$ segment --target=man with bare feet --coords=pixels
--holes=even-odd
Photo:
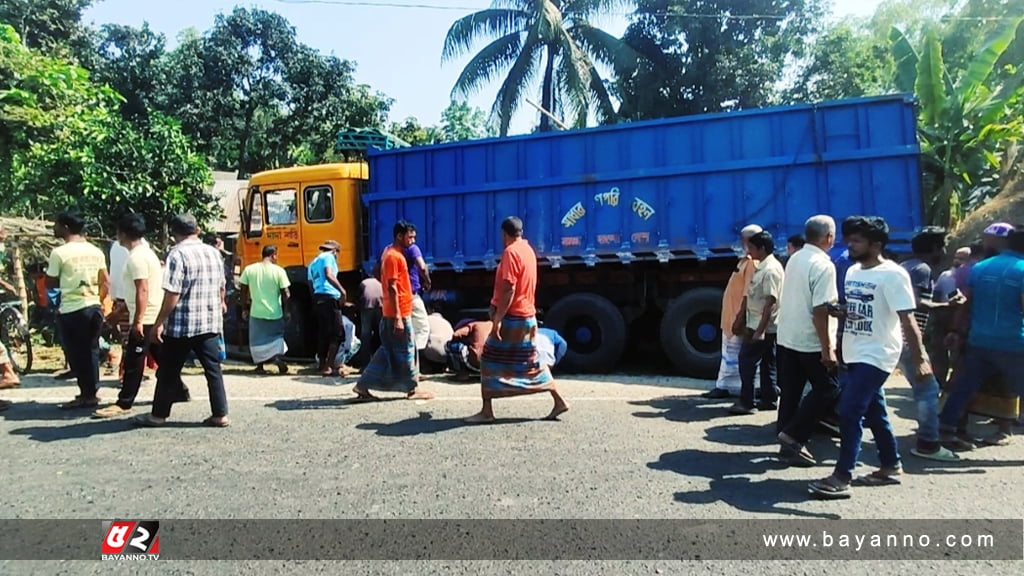
[[[570,409],[557,391],[549,367],[539,363],[536,343],[538,328],[536,317],[535,296],[537,277],[537,262],[535,252],[523,236],[523,223],[518,217],[510,216],[503,221],[501,227],[505,249],[496,272],[494,291],[490,309],[492,328],[491,333],[485,345],[481,361],[481,377],[482,411],[464,421],[473,425],[494,422],[492,399],[547,392],[553,396],[554,407],[546,419],[555,420]]]
[[[381,257],[380,278],[384,290],[383,307],[383,318],[380,329],[381,347],[377,349],[353,390],[359,400],[377,400],[368,390],[404,391],[409,399],[431,400],[435,395],[418,387],[419,373],[416,361],[412,325],[412,305],[413,295],[408,266],[404,251],[415,242],[416,232],[412,225],[404,221],[400,221],[394,225],[394,243],[386,249]]]

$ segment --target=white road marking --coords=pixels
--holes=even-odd
[[[337,400],[342,401],[355,399],[355,395],[349,394],[332,396],[228,396],[228,402],[297,401],[320,400]],[[665,396],[595,396],[567,397],[569,402],[643,401]],[[7,399],[13,402],[35,402],[68,401],[64,394],[52,396],[12,396]],[[420,400],[414,402],[417,404],[428,404],[440,401],[480,401],[480,395],[473,396],[443,396],[428,401]],[[542,392],[531,396],[515,398],[519,400],[549,400]],[[209,397],[192,395],[192,403],[209,399]],[[400,396],[382,396],[382,400],[399,400]],[[136,402],[150,402],[152,398],[144,397],[139,397]],[[108,399],[104,398],[100,404],[106,404]],[[360,404],[373,404],[372,401]],[[686,397],[679,396],[680,401]],[[113,402],[113,396],[108,401]]]

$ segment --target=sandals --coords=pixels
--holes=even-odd
[[[997,447],[1008,446],[1012,444],[1012,437],[1011,435],[999,432],[990,436],[980,438],[976,440],[976,443],[984,446]]]
[[[379,400],[379,398],[373,395],[367,390],[354,387],[353,391],[358,397],[354,400],[358,402],[375,401]]]
[[[932,452],[925,452],[917,448],[911,449],[911,454],[918,457],[939,462],[958,462],[960,459],[958,455],[945,447],[940,446],[939,448]]]
[[[833,477],[829,477],[813,482],[808,485],[808,492],[823,499],[834,500],[850,498],[850,484],[844,483]]]
[[[972,451],[975,447],[973,443],[962,438],[958,437],[941,438],[940,442],[942,446],[954,452],[959,452]]]
[[[784,457],[786,461],[792,465],[800,467],[812,467],[817,465],[815,458],[804,446],[797,442],[792,440],[789,436],[784,433],[779,433],[777,439],[783,447],[785,452]]]
[[[86,399],[81,396],[76,396],[72,401],[59,405],[60,410],[71,410],[87,408],[94,408],[98,407],[100,403],[100,399],[97,397]]]
[[[202,421],[203,426],[218,428],[225,428],[230,426],[230,421],[225,417],[216,417],[212,416]]]
[[[900,485],[901,481],[898,475],[902,472],[891,473],[887,473],[881,470],[877,470],[873,472],[856,478],[851,481],[851,486],[866,487],[876,487],[883,486]]]
[[[136,426],[148,428],[156,428],[163,427],[166,423],[166,421],[155,420],[151,414],[142,414],[131,419],[131,422]]]

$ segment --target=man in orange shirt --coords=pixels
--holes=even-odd
[[[400,391],[406,393],[409,399],[432,399],[434,394],[418,389],[419,372],[415,361],[415,351],[411,320],[413,297],[408,265],[404,252],[415,240],[416,234],[415,227],[404,221],[400,221],[394,225],[394,243],[385,250],[380,260],[380,280],[384,289],[382,306],[383,318],[379,329],[381,344],[364,370],[354,390],[359,400],[377,400],[368,390]]]
[[[493,326],[481,359],[481,391],[483,404],[481,412],[465,420],[470,425],[494,422],[492,399],[545,392],[552,394],[554,407],[546,419],[554,420],[569,409],[563,398],[559,395],[548,367],[538,362],[538,350],[535,342],[538,325],[536,320],[535,295],[537,280],[537,260],[533,249],[522,236],[523,224],[519,218],[511,216],[503,221],[501,227],[505,248],[499,265],[496,271],[494,291],[490,309],[490,315]]]
[[[748,242],[751,237],[761,232],[763,228],[753,223],[742,229],[740,236],[744,252],[729,280],[723,296],[721,320],[722,338],[722,357],[715,388],[703,394],[704,398],[721,399],[739,394],[741,387],[739,372],[739,352],[743,342],[742,328],[745,322],[736,323],[739,318],[745,318],[745,311],[741,309],[743,300],[752,277],[757,267],[757,262],[752,259]]]

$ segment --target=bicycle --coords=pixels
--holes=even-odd
[[[33,359],[31,336],[28,326],[20,310],[20,302],[16,300],[0,301],[0,339],[7,349],[9,358],[15,371],[20,374],[24,374],[31,370]]]

